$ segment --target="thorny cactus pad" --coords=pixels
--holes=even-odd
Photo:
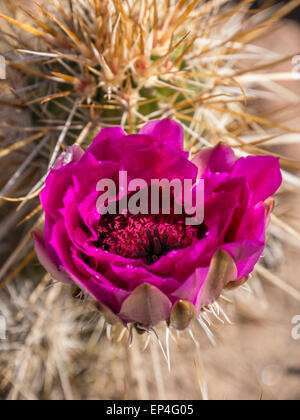
[[[149,122],[138,134],[128,135],[119,127],[103,129],[86,152],[74,146],[60,157],[48,176],[41,198],[45,216],[45,233],[34,232],[36,248],[40,261],[56,280],[74,283],[94,297],[110,322],[133,323],[142,328],[148,329],[163,321],[178,329],[185,329],[203,307],[217,301],[224,288],[237,286],[242,283],[253,270],[265,247],[266,230],[273,201],[270,197],[277,191],[282,181],[278,159],[270,156],[254,156],[237,159],[232,149],[222,144],[201,151],[190,161],[183,149],[183,130],[178,124],[170,120]],[[199,226],[186,226],[183,218],[175,214],[141,215],[124,214],[114,216],[100,215],[96,206],[99,195],[97,184],[100,179],[118,179],[118,174],[125,169],[129,179],[140,178],[149,183],[154,179],[179,179],[204,180],[204,220]]]

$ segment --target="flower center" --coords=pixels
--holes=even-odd
[[[191,245],[195,239],[200,239],[205,236],[207,229],[205,225],[195,226],[186,226],[184,216],[180,215],[132,215],[131,214],[114,216],[110,215],[102,216],[99,228],[99,238],[97,246],[106,251],[129,258],[141,258],[148,265],[155,264],[160,258],[173,250],[185,248]]]

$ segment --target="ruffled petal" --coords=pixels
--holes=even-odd
[[[209,168],[213,172],[229,172],[235,163],[236,159],[233,150],[229,147],[221,143],[213,148],[208,148],[201,151],[194,157],[192,161],[198,168],[198,176],[201,177],[205,169]]]
[[[213,303],[218,299],[226,285],[231,282],[236,280],[238,275],[235,262],[229,253],[219,248],[214,254],[208,267],[198,268],[193,273],[173,295],[178,298],[191,302],[195,307],[198,313],[202,307]]]
[[[126,137],[126,133],[124,131],[121,127],[113,127],[109,128],[103,128],[93,141],[91,145],[87,150],[88,155],[90,153],[99,161],[110,161],[115,162],[119,161],[119,155],[117,150],[115,146],[116,140],[121,138]]]
[[[203,286],[209,270],[208,266],[203,268],[199,268],[194,271],[184,282],[172,295],[174,297],[178,299],[185,300],[189,301],[195,306],[197,302],[197,299],[201,289]]]
[[[266,224],[267,219],[266,208],[264,203],[260,203],[253,207],[249,207],[245,212],[241,222],[238,227],[237,232],[235,239],[236,241],[240,241],[246,239],[259,242],[264,242],[265,238]]]
[[[49,174],[45,182],[45,186],[40,195],[41,202],[45,213],[55,222],[60,216],[59,210],[63,208],[63,200],[67,190],[72,183],[72,173],[73,167],[78,163],[72,163],[57,169],[52,169]]]
[[[166,119],[160,120],[151,121],[148,123],[141,129],[139,134],[150,136],[159,141],[160,143],[165,145],[170,148],[177,149],[180,151],[183,151],[184,143],[184,132],[182,128],[179,124],[174,121],[170,119]]]
[[[52,233],[51,244],[56,251],[61,261],[63,267],[70,275],[73,281],[77,283],[79,287],[84,289],[91,293],[99,302],[113,310],[115,313],[119,311],[122,301],[128,296],[128,292],[124,291],[113,285],[99,273],[92,270],[83,260],[83,256],[79,254],[79,252],[71,243],[64,225],[64,221],[61,219],[54,225]]]
[[[124,267],[112,265],[109,269],[105,274],[105,276],[113,281],[122,282],[123,284],[123,288],[127,290],[133,290],[140,285],[149,282],[155,286],[163,292],[167,294],[172,292],[180,286],[180,282],[170,277],[165,277],[157,276],[148,271],[145,267],[135,267],[129,264]]]
[[[259,243],[259,242],[248,240],[244,240],[244,241],[226,244],[221,247],[225,250],[230,254],[234,260],[236,264],[238,271],[238,276],[237,280],[240,280],[245,277],[249,275],[253,270],[256,264],[259,260],[263,252],[265,246],[264,242]]]
[[[279,159],[271,156],[251,156],[239,159],[232,170],[231,175],[232,178],[237,177],[246,177],[251,193],[251,203],[255,204],[261,201],[265,201],[269,197],[273,195],[279,188],[282,182],[282,177],[280,169]]]
[[[58,169],[71,163],[77,162],[81,159],[84,154],[84,151],[79,146],[75,145],[72,146],[67,148],[66,151],[61,154],[55,163],[54,168],[54,169]]]
[[[153,138],[145,135],[129,135],[125,138],[122,138],[116,141],[115,145],[120,157],[123,169],[128,171],[128,177],[131,179],[141,178],[150,184],[152,179],[166,179],[170,181],[177,179],[183,180],[186,179],[196,180],[197,174],[197,168],[193,163],[189,161],[184,153],[180,152],[174,148],[170,148],[165,145],[158,142],[155,145]]]
[[[71,283],[72,281],[70,277],[66,271],[56,265],[51,259],[46,249],[44,240],[42,234],[38,231],[34,231],[33,234],[34,242],[37,256],[41,264],[49,273],[54,280],[59,281],[65,283]]]

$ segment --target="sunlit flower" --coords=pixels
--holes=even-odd
[[[178,124],[170,120],[149,122],[137,135],[128,135],[119,127],[103,129],[86,152],[74,146],[60,157],[48,177],[41,198],[45,216],[45,235],[35,232],[35,244],[40,261],[56,280],[76,283],[80,288],[93,296],[108,316],[125,324],[132,323],[147,329],[165,320],[177,329],[184,329],[203,307],[216,301],[225,287],[237,286],[242,283],[253,270],[265,247],[266,228],[273,201],[269,199],[281,185],[281,175],[278,159],[270,156],[253,156],[236,160],[233,150],[223,144],[203,150],[190,161],[183,149],[183,130]],[[97,209],[97,202],[100,193],[96,188],[100,179],[110,179],[118,183],[119,173],[124,170],[128,172],[128,180],[139,178],[150,184],[152,179],[182,180],[191,179],[194,183],[201,178],[205,183],[203,224],[192,226],[187,225],[183,216],[175,214],[131,214],[101,215]],[[120,200],[119,194],[114,200]]]

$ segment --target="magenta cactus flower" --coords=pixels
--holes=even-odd
[[[75,146],[62,154],[47,178],[45,187],[41,194],[41,200],[45,214],[45,230],[43,235],[39,232],[34,232],[36,250],[40,261],[53,277],[58,281],[75,283],[80,289],[94,297],[109,322],[130,323],[148,329],[164,321],[179,329],[184,329],[203,307],[217,301],[224,288],[241,284],[253,270],[265,247],[266,229],[272,204],[271,196],[277,191],[282,181],[278,159],[270,156],[254,156],[237,159],[232,149],[222,144],[203,150],[190,161],[183,149],[184,134],[181,126],[171,120],[151,121],[137,135],[127,135],[120,127],[103,129],[86,152]],[[115,215],[98,213],[97,203],[100,193],[97,187],[99,180],[110,179],[118,184],[120,171],[127,171],[128,180],[143,179],[149,187],[152,179],[182,180],[204,181],[204,219],[200,225],[186,225],[184,215],[176,214],[172,208],[169,214],[133,214],[129,212]],[[118,194],[112,201],[119,202],[122,194]]]

